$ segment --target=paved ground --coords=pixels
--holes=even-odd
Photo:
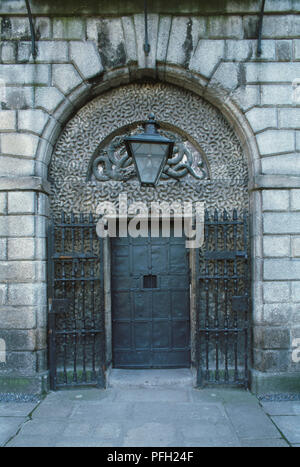
[[[236,389],[209,389],[199,390],[184,386],[176,388],[172,387],[113,387],[107,390],[89,389],[52,392],[41,403],[0,403],[0,446],[14,447],[29,446],[100,446],[116,447],[161,446],[169,447],[218,446],[262,446],[271,447],[300,446],[300,402],[266,402],[261,405],[256,397],[245,391]]]

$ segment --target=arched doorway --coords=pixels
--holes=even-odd
[[[83,227],[84,215],[80,222],[80,213],[96,213],[98,205],[109,200],[118,209],[120,192],[126,195],[129,204],[142,200],[147,204],[163,199],[169,202],[204,202],[207,213],[206,223],[207,229],[206,247],[208,256],[193,252],[189,259],[192,272],[190,287],[190,298],[189,315],[190,319],[189,360],[194,366],[204,365],[206,380],[212,379],[216,382],[245,381],[245,355],[248,343],[238,341],[247,328],[242,327],[238,313],[246,313],[245,297],[248,293],[246,276],[242,287],[238,281],[243,268],[247,267],[246,217],[249,209],[247,162],[241,144],[233,129],[215,107],[194,93],[175,86],[161,83],[140,83],[120,87],[102,94],[85,106],[68,122],[57,143],[49,169],[49,176],[52,183],[51,205],[53,216],[57,219],[63,210],[72,225],[82,229],[77,241],[81,250],[84,243],[80,236],[86,237],[88,227]],[[156,114],[161,126],[161,131],[172,136],[176,143],[174,160],[164,173],[157,189],[140,187],[131,164],[124,165],[122,140],[125,135],[137,132],[150,110]],[[115,362],[117,334],[112,332],[116,299],[110,300],[118,289],[113,289],[111,278],[114,274],[112,258],[117,257],[116,248],[112,251],[113,242],[104,245],[106,259],[99,255],[99,262],[103,261],[104,281],[97,287],[103,287],[104,299],[97,309],[93,303],[93,313],[98,313],[105,322],[105,349],[104,366],[108,366]],[[58,290],[58,280],[53,282],[55,298],[69,299],[69,322],[77,318],[75,308],[81,309],[90,299],[83,298],[87,292],[86,286],[75,288],[77,266],[71,265],[68,270],[62,262],[57,273],[62,278],[61,284],[67,284],[67,277],[69,273],[69,287],[64,285]],[[66,355],[66,342],[61,342],[61,351],[56,345],[56,352],[61,352],[63,378],[68,383]],[[81,367],[94,344],[82,340]],[[75,337],[72,344],[76,349],[70,354],[73,364],[79,347]],[[70,227],[69,237],[73,250],[76,243]],[[229,357],[228,350],[231,345],[234,353]],[[80,282],[84,283],[84,266]],[[96,294],[95,289],[91,288],[89,294]],[[87,320],[81,317],[80,326]],[[209,250],[216,254],[209,257]],[[239,376],[239,371],[244,371],[243,376]],[[74,298],[74,293],[78,293],[78,299]],[[76,215],[72,220],[72,211]]]

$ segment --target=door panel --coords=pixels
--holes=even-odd
[[[155,368],[190,367],[190,343],[188,257],[184,238],[149,238],[118,238],[112,239],[112,293],[113,337],[113,365],[117,368]]]

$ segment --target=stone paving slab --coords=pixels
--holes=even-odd
[[[237,447],[283,447],[288,446],[266,412],[292,411],[296,409],[292,406],[282,409],[278,406],[261,406],[257,398],[247,391],[236,389],[207,388],[201,390],[190,387],[167,388],[158,387],[138,388],[130,387],[110,388],[106,390],[96,389],[77,389],[50,393],[34,410],[31,405],[15,407],[17,414],[22,412],[27,417],[0,417],[0,427],[2,427],[2,443],[10,447],[16,446],[99,447],[141,447],[145,446],[172,447],[228,446]],[[271,416],[290,442],[295,445],[300,444],[300,432],[298,439],[295,425],[300,425],[299,415],[279,416]],[[9,425],[5,425],[4,420],[12,420]],[[12,414],[12,407],[5,410]],[[289,437],[289,430],[294,435]],[[10,439],[18,431],[14,438]]]
[[[26,418],[22,417],[0,417],[0,447],[5,445],[5,444],[10,438],[16,434],[22,424],[25,422]]]
[[[37,405],[37,403],[33,403],[25,402],[23,403],[19,402],[13,403],[15,402],[0,402],[0,417],[12,416],[13,417],[25,417],[29,415],[34,409]]]
[[[300,415],[296,415],[298,416],[276,416],[272,417],[272,419],[281,432],[282,432],[288,441],[292,444],[299,444],[300,442]]]
[[[266,413],[272,416],[279,415],[300,415],[300,402],[298,401],[284,401],[280,402],[261,402],[261,404],[263,408]]]
[[[290,447],[288,443],[284,440],[284,439],[281,438],[277,439],[251,439],[249,440],[245,439],[241,441],[241,446],[244,447]]]
[[[258,405],[243,403],[244,404],[232,402],[224,404],[226,411],[239,437],[249,439],[258,439],[256,438],[265,439],[278,438],[278,431],[272,422],[261,409]]]

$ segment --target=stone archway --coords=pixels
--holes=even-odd
[[[56,144],[49,169],[49,175],[52,186],[51,206],[54,213],[61,210],[69,211],[95,211],[97,204],[105,199],[115,202],[120,191],[127,192],[129,200],[154,200],[160,195],[166,197],[172,201],[177,199],[190,200],[204,200],[207,206],[222,209],[229,208],[248,209],[248,173],[247,160],[240,142],[233,129],[218,110],[202,98],[191,92],[173,85],[158,83],[147,83],[122,86],[107,92],[93,100],[79,111],[66,126]],[[170,179],[162,181],[156,190],[141,188],[135,179],[119,181],[111,175],[100,181],[91,173],[91,162],[98,156],[106,152],[116,136],[124,135],[138,127],[139,123],[145,119],[150,110],[155,112],[163,130],[171,132],[190,153],[194,153],[205,167],[203,174],[198,168],[198,176],[186,176],[181,178],[180,182]]]
[[[249,182],[247,159],[242,146],[234,130],[221,114],[218,109],[191,91],[163,83],[144,82],[118,87],[102,94],[83,107],[68,123],[57,141],[49,169],[49,175],[52,186],[51,206],[54,217],[58,216],[61,211],[78,213],[83,212],[96,212],[97,206],[104,201],[109,201],[118,206],[118,196],[121,192],[126,194],[129,204],[136,201],[143,201],[147,203],[163,199],[171,202],[178,201],[204,201],[206,209],[249,211],[248,181]],[[140,187],[134,174],[126,167],[118,166],[118,162],[122,157],[122,147],[120,143],[124,135],[137,131],[141,122],[145,119],[150,110],[155,112],[161,125],[161,131],[171,135],[176,140],[175,159],[189,161],[189,168],[180,179],[170,177],[166,172],[156,189]],[[110,298],[106,304],[106,334],[111,334]],[[111,336],[107,340],[107,363],[111,362]],[[106,275],[106,295],[110,295],[110,275]],[[192,322],[195,315],[195,300],[192,300],[191,318]],[[111,156],[109,170],[106,163],[109,152]],[[195,324],[192,323],[192,333],[195,333]],[[109,252],[107,248],[105,257],[109,259]],[[111,267],[107,263],[107,271]]]

